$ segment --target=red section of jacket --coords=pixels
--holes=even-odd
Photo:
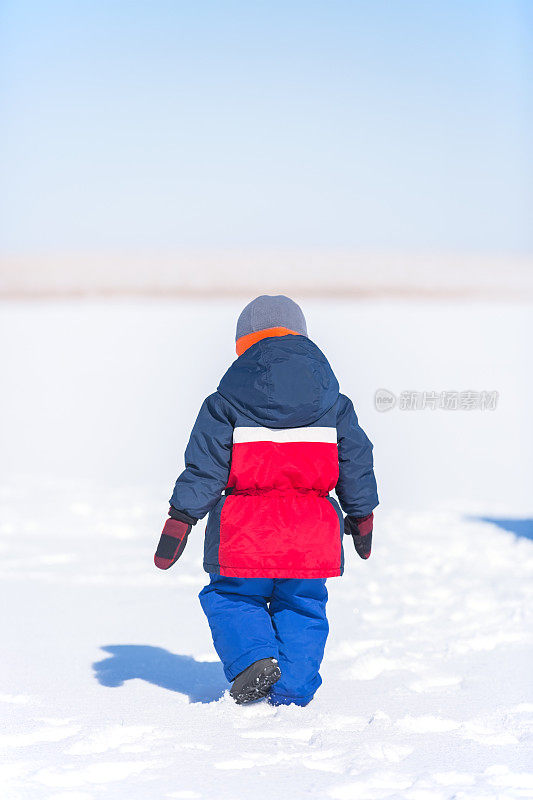
[[[221,575],[237,577],[323,578],[341,575],[341,531],[337,512],[327,496],[337,483],[339,471],[337,444],[327,442],[280,442],[258,441],[233,444],[231,471],[227,486],[233,490],[225,500],[221,516],[219,558]]]

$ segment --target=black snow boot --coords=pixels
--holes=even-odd
[[[230,690],[230,696],[234,699],[237,704],[245,704],[266,697],[272,685],[280,679],[281,673],[278,662],[275,658],[264,658],[253,663],[238,675],[235,679]]]

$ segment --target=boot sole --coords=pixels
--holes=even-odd
[[[230,694],[237,704],[244,704],[253,702],[266,697],[272,685],[280,679],[281,673],[279,666],[272,665],[271,667],[266,667],[255,679],[254,683],[243,687],[239,692],[235,693],[230,692]]]

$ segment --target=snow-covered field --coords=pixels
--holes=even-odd
[[[232,327],[242,302],[5,304],[0,307],[1,429],[0,559],[2,616],[0,800],[74,800],[170,798],[329,798],[340,800],[502,800],[533,797],[532,603],[533,543],[479,517],[522,519],[533,517],[529,353],[533,325],[530,305],[305,302],[311,335],[327,353],[375,446],[382,505],[376,515],[375,545],[370,562],[362,562],[348,546],[344,578],[329,580],[331,632],[322,671],[324,683],[309,708],[236,707],[224,693],[227,686],[196,596],[207,578],[201,569],[202,523],[197,526],[182,560],[168,573],[156,572],[151,560],[188,433],[201,399],[212,390],[232,357]],[[400,391],[497,390],[500,399],[495,411],[374,411],[372,398],[377,387]]]

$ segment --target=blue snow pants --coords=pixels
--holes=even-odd
[[[209,623],[215,648],[222,662],[227,679],[231,682],[241,672],[257,660],[268,657],[277,657],[282,674],[280,679],[272,688],[269,701],[275,704],[295,704],[304,706],[312,699],[321,682],[319,670],[329,629],[325,608],[328,596],[325,579],[284,579],[238,578],[210,574],[210,582],[198,595]]]

